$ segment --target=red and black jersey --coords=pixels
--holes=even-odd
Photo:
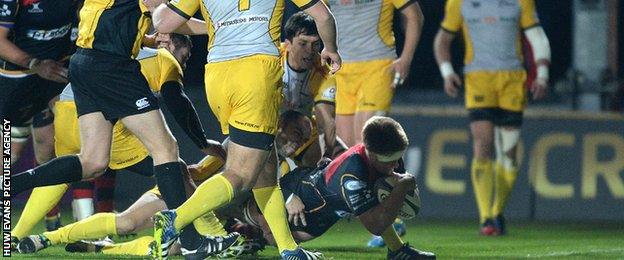
[[[71,40],[72,28],[77,27],[77,21],[76,4],[75,0],[0,0],[0,26],[10,29],[9,39],[18,47],[32,56],[41,59],[49,59],[60,60],[70,54],[73,44]],[[3,69],[10,70],[20,70],[25,69],[14,64],[0,60],[0,65]]]
[[[358,216],[379,204],[378,200],[374,191],[374,182],[381,177],[374,169],[368,166],[368,159],[366,155],[364,145],[360,144],[351,148],[338,157],[326,167],[310,168],[297,168],[280,179],[280,184],[286,200],[292,194],[299,196],[305,205],[306,218],[308,225],[304,227],[291,226],[293,229],[304,231],[315,236],[319,236],[326,231],[341,218],[349,216]]]

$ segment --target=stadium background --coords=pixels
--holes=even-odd
[[[546,100],[530,104],[522,134],[522,171],[508,206],[508,218],[527,220],[623,220],[624,216],[624,118],[620,113],[624,105],[624,24],[624,4],[616,0],[585,0],[563,1],[536,0],[540,20],[550,40],[552,52],[551,85],[550,95]],[[411,141],[410,149],[406,158],[408,170],[417,174],[423,202],[420,218],[473,219],[477,216],[469,174],[470,142],[466,115],[462,108],[463,100],[446,98],[442,90],[442,82],[432,53],[432,41],[443,15],[443,1],[425,0],[419,2],[425,15],[425,23],[421,40],[412,63],[411,73],[405,85],[397,90],[391,115],[403,123]],[[206,37],[193,37],[194,46],[191,59],[185,72],[186,87],[190,98],[194,102],[209,138],[221,139],[218,124],[207,106],[202,84],[206,49]],[[125,173],[117,174],[116,207],[121,210],[126,208],[145,190],[154,184],[153,180]],[[203,156],[175,124],[170,124],[180,144],[182,158],[188,162],[196,162]],[[594,38],[574,22],[580,19],[604,19],[604,24],[584,24],[598,30],[605,30],[605,37]],[[578,49],[597,47],[605,49],[606,57],[594,56],[596,60],[579,60]],[[453,57],[455,67],[459,68],[462,60],[460,41],[455,41]],[[596,62],[603,63],[597,73],[587,74],[583,66],[595,67]],[[32,166],[32,160],[25,156],[16,169]],[[399,51],[402,40],[401,30],[395,30]],[[291,14],[297,10],[288,2],[287,13]],[[579,42],[575,36],[583,33],[585,38]],[[25,202],[23,194],[16,202]],[[63,205],[70,204],[66,198]]]

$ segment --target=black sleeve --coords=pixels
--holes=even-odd
[[[163,84],[160,91],[161,96],[168,109],[172,114],[178,124],[198,147],[201,149],[206,148],[208,145],[204,131],[195,109],[193,105],[183,90],[181,85],[179,82],[169,81]]]

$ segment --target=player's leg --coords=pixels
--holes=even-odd
[[[71,204],[72,208],[73,215],[75,220],[78,221],[85,219],[94,214],[94,202],[93,204],[94,196],[94,186],[92,181],[82,181],[78,182],[75,182],[70,185],[72,189],[72,197],[73,199]]]
[[[72,182],[84,179],[92,178],[104,172],[108,165],[112,130],[112,124],[104,118],[101,112],[94,112],[80,116],[79,120],[80,124],[80,133],[82,142],[80,155],[69,155],[56,158],[34,169],[24,172],[19,173],[12,177],[14,180],[14,185],[11,191],[12,196],[16,195],[31,188]]]
[[[154,171],[159,189],[168,208],[177,208],[185,201],[187,197],[185,192],[179,192],[185,190],[185,180],[184,176],[188,174],[186,164],[179,159],[179,152],[177,142],[171,133],[165,122],[161,111],[158,109],[147,112],[126,117],[122,119],[123,124],[141,141],[150,153],[153,159],[154,165]],[[196,248],[198,245],[198,234],[192,225],[182,232],[182,244],[189,248]]]
[[[470,128],[472,138],[473,154],[471,169],[471,178],[479,213],[479,220],[481,227],[481,234],[488,235],[493,235],[495,230],[493,228],[491,208],[492,203],[494,180],[494,168],[492,160],[492,155],[494,143],[494,122],[498,115],[498,111],[497,107],[499,102],[496,87],[497,83],[493,73],[485,72],[472,72],[465,75],[465,105],[469,112]]]
[[[389,59],[383,60],[376,60],[356,63],[358,72],[363,79],[360,87],[357,92],[357,97],[354,122],[354,144],[362,142],[361,132],[366,121],[375,115],[384,116],[389,112],[394,94],[393,81],[393,76],[391,72],[391,65],[393,61]]]
[[[501,92],[499,97],[501,110],[497,119],[495,128],[496,138],[495,142],[496,146],[496,165],[495,190],[494,203],[492,207],[492,214],[494,218],[494,224],[499,234],[506,234],[505,221],[503,215],[505,206],[517,178],[519,165],[517,153],[520,136],[520,130],[522,123],[522,113],[526,104],[526,91],[525,87],[526,75],[525,71],[516,71],[514,72],[502,72],[497,75],[501,85],[505,86]]]
[[[31,194],[17,223],[11,233],[11,235],[20,239],[21,239],[27,236],[35,225],[60,201],[63,195],[68,188],[68,184],[61,184],[57,185],[35,188]]]
[[[343,67],[336,74],[336,116],[335,118],[336,136],[341,138],[346,145],[350,147],[356,144],[354,135],[355,131],[355,119],[356,97],[359,81],[353,75],[351,68],[351,64],[343,64]]]
[[[336,135],[341,138],[348,147],[353,146],[355,143],[354,136],[355,118],[354,114],[340,114],[336,113]],[[338,102],[337,100],[337,104],[339,104]]]
[[[259,208],[265,217],[278,247],[279,252],[283,252],[286,250],[291,251],[296,249],[297,245],[293,238],[289,228],[286,216],[285,203],[281,190],[277,184],[277,158],[275,152],[271,152],[267,162],[264,166],[253,190],[254,198]]]
[[[102,238],[109,235],[122,235],[138,231],[142,228],[149,227],[151,223],[151,216],[158,211],[165,209],[165,205],[163,201],[152,192],[147,192],[127,209],[123,212],[118,214],[112,213],[98,213],[87,218],[63,227],[55,231],[49,232],[45,232],[39,235],[30,236],[20,242],[18,248],[21,253],[32,253],[41,250],[50,246],[65,243],[72,243],[77,241]]]
[[[32,136],[34,152],[37,165],[40,165],[54,158],[55,157],[54,146],[54,128],[53,124],[54,120],[54,116],[49,108],[47,108],[40,112],[33,117],[32,130]],[[51,231],[55,230],[61,227],[61,220],[58,205],[56,205],[45,215],[45,222],[46,230]],[[53,98],[49,103],[53,104],[58,98]]]

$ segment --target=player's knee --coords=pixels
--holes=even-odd
[[[498,152],[502,155],[501,162],[506,169],[511,169],[517,165],[517,159],[516,152],[519,141],[520,135],[520,129],[513,127],[502,127],[498,129],[501,142],[500,149],[503,150]]]
[[[82,167],[83,173],[83,179],[88,179],[95,178],[102,175],[108,167],[109,161],[109,157],[99,158],[79,155]]]
[[[154,164],[159,164],[176,161],[179,159],[179,147],[176,139],[172,137],[170,138],[164,138],[162,141],[161,148],[155,149],[154,151],[150,151],[154,160]]]
[[[473,141],[473,151],[475,158],[480,159],[486,159],[491,158],[492,150],[492,139],[485,138],[483,139],[475,138]]]
[[[253,187],[255,183],[255,178],[254,178],[250,176],[242,176],[242,175],[235,172],[230,169],[226,169],[223,173],[223,175],[230,183],[235,191],[239,191],[244,192],[250,191]]]

